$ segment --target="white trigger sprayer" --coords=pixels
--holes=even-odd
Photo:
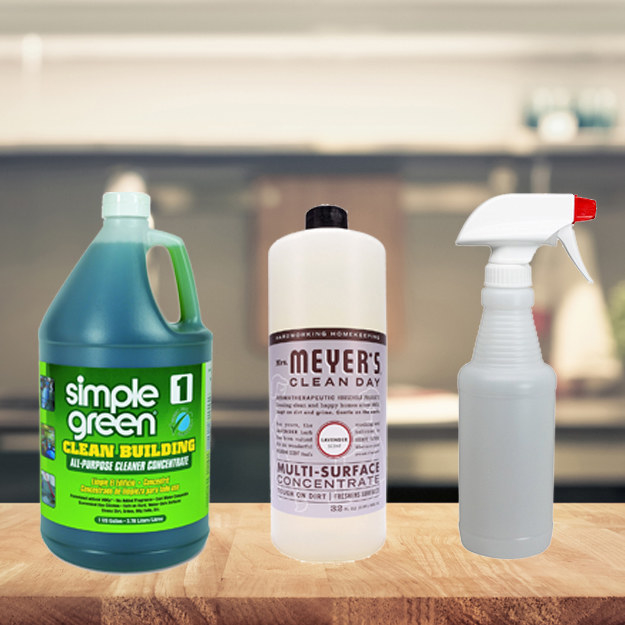
[[[523,274],[527,276],[528,284],[522,286],[531,286],[531,274],[525,269],[519,272],[509,267],[529,265],[538,247],[545,245],[555,246],[560,241],[573,262],[588,281],[592,282],[579,252],[573,228],[575,222],[594,219],[596,214],[596,201],[569,194],[507,194],[491,198],[475,209],[465,223],[456,241],[456,245],[482,245],[492,247],[492,252],[487,268],[487,274],[492,271],[491,279],[495,279],[498,275],[514,277]]]
[[[553,526],[553,475],[555,431],[555,372],[543,362],[532,314],[533,294],[530,263],[539,246],[561,244],[587,281],[592,282],[579,251],[573,228],[575,222],[595,219],[596,201],[569,194],[505,194],[487,200],[468,217],[456,241],[456,245],[483,245],[491,248],[482,295],[483,314],[471,362],[461,369],[458,377],[459,405],[459,525],[462,542],[467,549],[482,555],[501,558],[519,558],[541,553],[550,543]]]

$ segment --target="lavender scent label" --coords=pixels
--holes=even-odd
[[[386,499],[386,335],[375,331],[346,328],[303,328],[272,333],[269,338],[271,461],[271,500],[274,508],[287,513],[309,517],[345,517],[361,515],[383,509]]]

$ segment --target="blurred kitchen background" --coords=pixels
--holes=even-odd
[[[266,251],[274,239],[304,224],[305,210],[320,202],[338,203],[348,209],[352,226],[382,238],[389,253],[389,501],[457,501],[457,371],[470,357],[481,313],[480,293],[487,249],[454,247],[454,240],[469,212],[490,195],[509,192],[571,192],[598,200],[598,220],[575,228],[595,285],[586,285],[560,248],[541,248],[535,260],[536,319],[544,355],[559,374],[555,498],[560,501],[625,501],[625,112],[625,2],[605,0],[98,0],[0,0],[0,475],[0,501],[38,500],[37,329],[45,309],[100,226],[100,198],[105,190],[146,190],[152,197],[155,226],[184,237],[194,265],[204,320],[215,336],[212,495],[213,501],[269,501],[266,333]],[[172,320],[178,315],[174,284],[166,254],[159,249],[150,256],[151,280],[164,313]]]

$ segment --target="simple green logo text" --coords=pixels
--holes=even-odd
[[[140,385],[139,378],[132,378],[130,385],[119,384],[111,388],[104,384],[86,384],[84,376],[78,375],[75,382],[68,383],[65,387],[65,400],[68,405],[84,408],[94,408],[99,409],[87,413],[77,409],[70,411],[67,418],[68,426],[76,441],[81,441],[87,436],[95,434],[106,437],[116,434],[125,437],[147,435],[156,436],[157,424],[155,416],[149,411],[136,415],[128,411],[117,413],[121,410],[131,409],[136,410],[154,408],[159,398],[159,391],[153,384]]]

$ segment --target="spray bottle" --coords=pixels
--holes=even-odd
[[[543,362],[532,314],[534,300],[530,263],[539,246],[561,243],[583,276],[592,282],[580,255],[573,228],[575,222],[595,219],[596,201],[569,194],[507,194],[491,198],[476,209],[465,223],[456,241],[456,245],[483,245],[491,248],[482,295],[483,314],[471,362],[461,369],[458,377],[459,401],[459,526],[462,543],[469,550],[482,555],[499,558],[523,558],[540,553],[550,545],[553,526],[553,508],[556,376],[552,368]]]

